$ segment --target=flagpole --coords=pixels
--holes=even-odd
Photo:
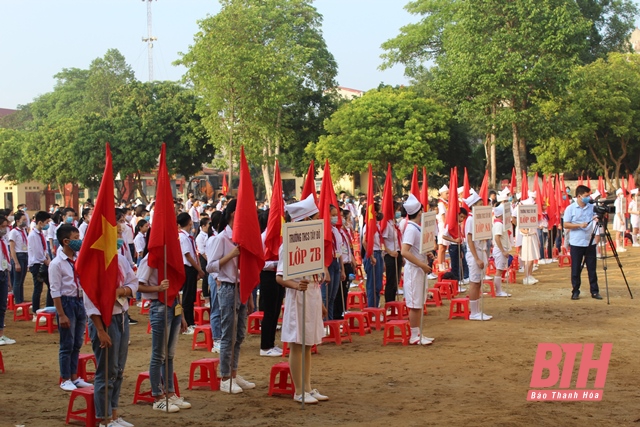
[[[165,364],[164,387],[166,408],[166,412],[169,413],[169,407],[168,384],[169,380],[168,375],[168,340],[169,336],[168,329],[168,311],[169,307],[168,296],[168,292],[166,288],[164,291],[164,298],[166,306],[164,312],[164,334],[165,356]],[[167,280],[167,248],[166,243],[163,245],[164,255],[164,279]]]
[[[234,379],[233,376],[233,367],[235,355],[235,348],[237,329],[237,315],[238,293],[238,279],[239,271],[237,271],[235,279],[234,288],[233,325],[232,329],[231,350],[231,357],[229,369],[231,377],[229,383],[229,393],[232,394],[232,388]],[[238,255],[238,267],[239,263],[240,255]],[[252,298],[251,294],[249,297]]]
[[[105,405],[104,416],[103,420],[106,420],[108,416],[109,401],[108,397],[109,387],[109,374],[108,369],[109,365],[108,358],[108,347],[105,346],[104,350],[105,352]],[[103,325],[104,327],[104,322]]]
[[[426,303],[425,296],[425,292],[428,281],[427,273],[425,273],[425,277],[423,283],[423,285],[421,291],[421,299],[420,314],[421,312],[420,321],[420,332],[418,345],[422,345],[423,335],[423,325],[424,311],[425,301]]]
[[[306,291],[302,291],[302,340],[301,371],[301,384],[302,392],[301,409],[304,410],[305,408],[305,401],[306,387],[305,381],[306,343]],[[328,286],[327,288],[327,294],[328,292]],[[327,299],[328,302],[328,296]]]

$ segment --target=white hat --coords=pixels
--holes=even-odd
[[[523,206],[524,205],[534,205],[536,204],[534,198],[530,197],[521,202]]]
[[[403,207],[404,207],[408,215],[413,215],[417,213],[422,207],[422,206],[419,200],[412,194],[410,194],[407,200],[403,203]]]
[[[510,192],[507,187],[505,189],[497,194],[496,199],[499,202],[503,202],[508,200],[509,198]]]
[[[444,185],[439,189],[439,193],[448,192],[449,190],[448,186],[446,184]]]
[[[601,192],[600,194],[599,190],[597,190],[593,193],[592,193],[590,197],[594,200],[601,196]]]
[[[504,208],[502,204],[497,206],[493,210],[495,218],[496,217],[503,216],[504,212]]]
[[[516,193],[516,197],[519,201],[521,198],[522,194],[521,192],[518,192]]]
[[[458,187],[457,192],[460,196],[461,193],[463,193],[464,189],[464,186],[459,186],[461,187]]]
[[[536,191],[528,191],[528,197],[531,198],[536,198],[537,195]]]
[[[481,200],[480,196],[474,191],[476,190],[471,189],[469,198],[464,199],[465,204],[469,207]]]
[[[312,193],[307,198],[299,202],[293,203],[285,206],[285,210],[289,213],[293,222],[296,222],[308,217],[312,216],[319,212],[318,208],[315,203],[314,196]]]
[[[634,194],[632,195],[638,194],[638,190],[636,187],[634,190],[633,188],[630,192],[630,194]]]
[[[620,195],[624,193],[623,192],[622,188],[618,188],[616,191],[616,195]]]

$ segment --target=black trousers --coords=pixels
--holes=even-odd
[[[385,253],[384,258],[386,270],[385,300],[387,302],[395,301],[398,289],[402,266],[402,257],[399,251],[398,256],[395,258]]]
[[[587,247],[576,246],[570,245],[571,265],[571,272],[572,290],[573,294],[580,294],[581,277],[581,273],[583,261],[586,260],[586,266],[588,274],[591,294],[599,293],[599,288],[597,279],[596,266],[597,261],[596,254],[596,245],[592,245]]]
[[[194,326],[194,306],[196,297],[198,273],[196,269],[190,265],[189,266],[185,265],[185,281],[182,288],[182,304],[184,312],[184,317],[188,326]]]
[[[346,309],[346,303],[349,290],[349,283],[350,285],[349,275],[354,273],[353,267],[351,263],[345,263],[344,266],[346,280],[341,282],[338,292],[335,299],[333,313],[334,320],[343,320],[343,313]]]
[[[199,260],[201,268],[205,273],[205,275],[203,279],[202,280],[202,293],[203,297],[209,297],[210,295],[208,279],[210,274],[206,272],[207,260],[201,255],[199,255]]]
[[[275,338],[280,311],[285,294],[285,288],[276,282],[276,271],[265,271],[263,270],[260,275],[260,285],[259,306],[264,315],[261,326],[261,344],[260,348],[263,350],[269,350],[275,346]]]

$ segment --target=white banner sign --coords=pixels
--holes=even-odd
[[[501,206],[503,206],[504,210],[503,217],[503,225],[504,223],[506,229],[511,229],[511,216],[512,218],[511,209],[511,204],[508,202],[503,202]]]
[[[475,241],[489,240],[493,238],[492,231],[492,214],[493,208],[490,206],[475,206],[472,208],[473,212],[473,230],[472,239]]]
[[[519,229],[526,228],[538,228],[538,205],[521,205],[518,207],[517,218],[517,226]]]
[[[421,219],[421,235],[420,254],[425,254],[425,253],[434,249],[435,242],[435,238],[437,234],[437,225],[436,212],[427,212],[422,214]]]
[[[284,280],[295,279],[316,274],[323,274],[324,270],[324,225],[322,220],[306,221],[284,224],[283,229],[283,247],[284,267],[283,276]]]

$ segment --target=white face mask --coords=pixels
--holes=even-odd
[[[132,218],[132,215],[126,215],[125,218],[127,222],[130,222]]]

